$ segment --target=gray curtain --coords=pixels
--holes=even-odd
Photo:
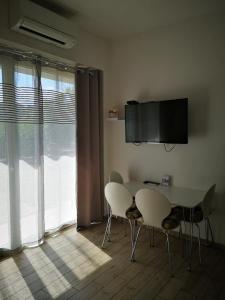
[[[88,227],[93,222],[102,220],[103,216],[103,205],[104,201],[103,186],[103,101],[102,97],[103,81],[103,76],[102,72],[98,70],[82,69],[78,69],[76,76],[77,108],[77,189],[77,228]]]

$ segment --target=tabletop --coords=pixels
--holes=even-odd
[[[148,183],[149,184],[143,184],[145,183],[135,181],[131,181],[131,182],[124,183],[124,185],[129,191],[132,195],[133,196],[135,196],[138,190],[145,188],[147,188],[156,190],[160,192],[170,201],[171,205],[181,206],[184,207],[189,208],[193,208],[198,205],[202,202],[206,193],[206,191],[204,191],[196,189],[180,187],[172,186],[168,186],[156,185]]]

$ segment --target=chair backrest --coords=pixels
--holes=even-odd
[[[209,189],[206,194],[201,204],[201,205],[203,212],[204,217],[208,217],[212,212],[213,208],[213,200],[215,192],[216,184],[213,184]]]
[[[112,171],[110,174],[109,178],[109,182],[114,182],[118,183],[123,184],[123,179],[121,175],[121,174],[116,171]]]
[[[132,205],[133,201],[132,196],[126,188],[122,185],[118,183],[112,182],[109,183],[105,185],[105,196],[107,201],[111,208],[111,211],[113,215],[121,217],[126,218],[126,212],[128,208]]]
[[[148,189],[142,189],[137,192],[137,193],[135,197],[135,200],[137,208],[138,208],[142,215],[143,219],[145,225],[154,226],[152,227],[162,228],[161,224],[162,224],[163,219],[167,217],[170,214],[171,210],[171,205],[169,201],[164,195],[157,191]]]

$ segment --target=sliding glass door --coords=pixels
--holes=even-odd
[[[12,56],[2,55],[0,59],[0,179],[0,248],[15,249],[25,244],[36,244],[41,241],[45,232],[56,230],[63,225],[76,222],[76,146],[75,85],[74,73],[39,64],[34,61],[18,59]]]
[[[76,216],[75,198],[76,166],[75,153],[76,149],[75,138],[76,134],[75,129],[75,124],[71,123],[63,124],[59,122],[52,122],[44,125],[43,139],[45,174],[44,178],[45,194],[45,229],[50,230],[68,222],[74,220],[74,216]],[[68,110],[71,105],[71,99],[73,104],[73,100],[72,98],[75,93],[75,88],[74,84],[75,80],[73,73],[69,73],[46,67],[42,68],[42,75],[41,80],[43,93],[44,113],[48,114],[48,110],[52,109],[54,115],[54,108],[55,110],[55,114],[61,114],[60,118],[65,119],[71,118],[67,116]],[[51,103],[49,104],[45,106],[45,103]]]

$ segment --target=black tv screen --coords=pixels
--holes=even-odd
[[[140,143],[144,142],[153,143],[188,144],[188,98],[171,100],[159,101],[155,102],[153,101],[149,102],[125,105],[125,125],[126,143]]]

